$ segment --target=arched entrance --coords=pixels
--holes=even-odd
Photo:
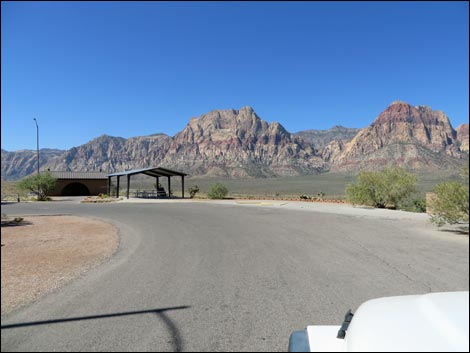
[[[72,183],[71,183],[64,187],[61,193],[61,196],[89,196],[90,192],[88,188],[84,184],[76,182]]]

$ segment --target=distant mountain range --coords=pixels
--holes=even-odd
[[[183,130],[172,137],[164,134],[156,134],[128,139],[103,135],[85,144],[68,150],[42,149],[40,153],[40,168],[64,171],[96,171],[113,172],[153,166],[159,166],[183,171],[193,176],[243,178],[289,176],[321,173],[331,171],[344,171],[375,170],[394,165],[401,166],[411,170],[429,171],[440,170],[458,170],[469,159],[469,124],[462,124],[455,131],[444,112],[421,106],[414,107],[404,102],[392,102],[367,128],[359,129],[336,126],[328,130],[308,130],[290,134],[279,122],[268,123],[260,118],[250,106],[236,110],[215,110],[196,118],[192,118]],[[35,172],[37,168],[36,151],[25,150],[9,152],[1,149],[1,170],[2,180],[15,180]]]

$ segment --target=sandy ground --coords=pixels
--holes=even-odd
[[[58,288],[93,267],[101,263],[118,249],[119,241],[117,230],[113,225],[93,219],[73,216],[27,216],[20,225],[12,226],[2,225],[1,232],[1,316],[7,314],[36,300],[40,297]]]

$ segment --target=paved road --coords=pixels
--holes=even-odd
[[[72,214],[101,218],[118,226],[121,231],[121,248],[110,261],[28,307],[2,319],[1,351],[286,351],[290,333],[309,324],[340,324],[347,309],[356,309],[364,301],[376,297],[469,289],[469,236],[437,231],[420,216],[398,219],[392,217],[331,213],[270,206],[198,203],[157,203],[81,204],[63,201],[57,202],[2,205],[2,212],[9,214]]]

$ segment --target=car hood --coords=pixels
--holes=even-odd
[[[347,351],[469,351],[469,291],[461,292],[429,293],[429,294],[381,298],[367,301],[357,309],[346,333],[345,344]]]

